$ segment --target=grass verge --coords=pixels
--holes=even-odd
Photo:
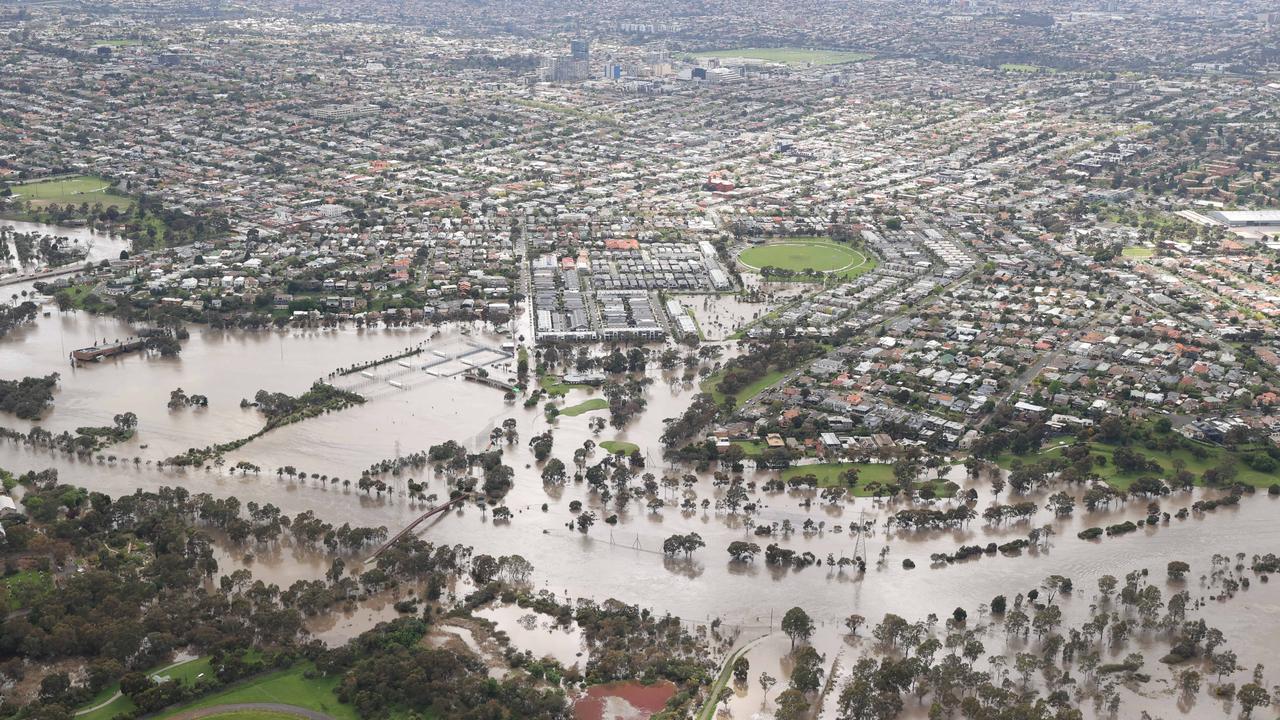
[[[560,410],[559,415],[572,417],[596,410],[607,409],[609,405],[608,401],[602,398],[593,398],[572,406],[566,407]]]
[[[612,440],[608,440],[599,442],[598,446],[611,454],[616,454],[620,452],[628,456],[640,449],[637,444],[624,441]]]

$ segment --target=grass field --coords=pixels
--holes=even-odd
[[[192,709],[239,703],[282,703],[315,710],[329,715],[337,720],[358,720],[355,710],[351,706],[339,703],[332,691],[339,681],[337,676],[308,679],[302,675],[313,666],[309,663],[302,663],[292,668],[263,675],[249,683],[210,695],[184,707],[171,709],[157,716],[161,718],[170,717]]]
[[[893,472],[893,465],[876,463],[847,463],[828,463],[790,467],[782,471],[781,476],[785,481],[797,476],[812,474],[818,478],[818,488],[845,487],[839,475],[850,468],[858,468],[859,474],[857,484],[851,491],[852,495],[859,497],[873,497],[877,494],[867,487],[872,483],[878,483],[882,486],[892,486],[896,484]],[[914,484],[917,489],[932,485],[937,497],[950,497],[955,494],[943,486],[946,482],[927,479]]]
[[[614,440],[606,440],[599,443],[600,448],[611,454],[616,454],[619,452],[628,455],[638,450],[639,446],[630,442]]]
[[[562,396],[575,389],[584,389],[589,390],[594,388],[593,386],[584,384],[574,384],[564,383],[560,378],[549,375],[544,375],[539,378],[539,386],[550,395],[555,396]]]
[[[192,660],[170,668],[163,668],[148,673],[152,678],[162,677],[192,685],[200,676],[211,677],[213,673],[208,657]],[[80,720],[110,720],[120,713],[133,711],[137,708],[130,699],[122,695],[105,705],[91,712],[76,716]],[[115,695],[119,689],[119,683],[112,683],[83,707],[95,707]]]
[[[1196,485],[1203,486],[1201,476],[1205,470],[1220,465],[1225,457],[1234,454],[1225,449],[1208,445],[1202,445],[1209,453],[1208,457],[1201,459],[1195,457],[1188,449],[1178,449],[1169,453],[1148,449],[1139,444],[1132,445],[1131,449],[1157,462],[1162,468],[1162,472],[1146,473],[1122,473],[1114,466],[1113,457],[1116,446],[1104,443],[1091,443],[1092,455],[1105,457],[1108,461],[1105,466],[1094,465],[1093,471],[1107,483],[1118,490],[1126,490],[1137,478],[1149,475],[1167,479],[1174,474],[1173,461],[1180,458],[1185,464],[1185,469],[1196,475]],[[1236,462],[1238,473],[1235,480],[1258,488],[1266,488],[1280,480],[1275,473],[1264,473],[1251,469],[1242,462]],[[1024,463],[1032,463],[1041,459],[1062,456],[1063,446],[1058,445],[1020,458]],[[995,460],[1000,467],[1009,468],[1015,456],[1003,455]]]
[[[873,497],[877,494],[867,487],[872,483],[878,483],[882,486],[892,486],[896,484],[892,464],[868,463],[828,463],[790,467],[782,471],[781,476],[785,481],[797,476],[812,474],[818,478],[818,488],[845,487],[839,475],[850,468],[858,468],[859,474],[857,484],[851,491],[852,495],[859,497]],[[926,479],[914,484],[917,489],[932,486],[937,497],[951,497],[955,494],[945,487],[945,481]]]
[[[768,266],[796,272],[813,270],[845,279],[852,279],[874,268],[877,264],[874,259],[853,248],[821,238],[791,238],[771,242],[765,245],[750,247],[740,252],[739,261],[750,269],[756,270]]]
[[[857,52],[798,48],[792,47],[766,48],[749,47],[699,52],[691,56],[699,58],[737,58],[758,60],[796,65],[810,64],[815,65],[835,65],[862,61],[872,58],[872,54]]]
[[[765,442],[755,440],[735,440],[730,443],[736,445],[742,448],[748,457],[756,457],[762,454],[766,448]]]
[[[90,176],[74,176],[68,178],[11,185],[10,187],[15,197],[31,201],[38,207],[54,203],[61,205],[69,203],[79,204],[87,202],[91,205],[101,203],[105,206],[114,205],[122,210],[132,204],[132,200],[111,190],[109,182],[101,178]]]
[[[5,577],[2,581],[5,587],[9,611],[16,611],[32,606],[52,589],[52,583],[48,573],[36,570],[24,570]]]
[[[566,407],[560,410],[559,415],[568,416],[572,417],[596,410],[607,409],[609,405],[608,401],[602,398],[593,398],[572,406]]]
[[[1154,256],[1154,249],[1147,247],[1134,246],[1122,248],[1122,257],[1133,258],[1148,258]]]
[[[746,386],[737,393],[735,405],[740,408],[757,395],[784,377],[786,371],[772,371]],[[721,375],[717,373],[706,378],[701,384],[701,391],[711,394],[717,404],[723,403],[725,395],[718,390],[718,385]]]

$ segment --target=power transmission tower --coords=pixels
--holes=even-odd
[[[859,564],[860,569],[865,570],[867,551],[865,535],[866,530],[865,515],[865,511],[860,511],[858,521],[857,531],[854,549],[855,559]]]

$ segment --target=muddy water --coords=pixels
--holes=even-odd
[[[387,591],[372,596],[350,606],[339,606],[325,613],[307,619],[304,625],[314,638],[331,647],[341,646],[353,638],[383,622],[387,622],[403,615],[394,608],[395,603],[407,597],[404,593]]]
[[[498,629],[506,633],[515,647],[529,651],[537,658],[551,657],[566,669],[577,664],[583,670],[589,655],[581,632],[577,627],[567,628],[555,626],[547,616],[537,614],[514,605],[501,605],[483,609],[473,613],[479,617],[495,622]]]
[[[118,259],[121,251],[130,249],[131,241],[122,236],[83,227],[67,227],[55,225],[0,219],[0,227],[11,227],[19,233],[35,233],[57,237],[66,237],[88,251],[84,261],[94,262]],[[0,268],[6,273],[13,268]],[[16,266],[16,253],[12,261]]]
[[[377,393],[363,406],[277,430],[227,456],[228,465],[243,458],[264,467],[263,475],[231,476],[222,470],[157,471],[146,463],[184,449],[247,435],[262,424],[257,412],[238,408],[238,401],[261,388],[297,393],[336,367],[376,358],[429,338],[431,329],[239,333],[194,330],[180,359],[164,360],[137,355],[78,369],[67,368],[64,351],[97,338],[125,336],[130,330],[113,320],[57,313],[0,341],[0,365],[6,378],[58,370],[64,374],[55,409],[41,424],[55,430],[109,423],[112,414],[131,409],[141,417],[137,440],[108,452],[130,459],[115,463],[77,460],[0,441],[0,467],[18,471],[55,466],[66,480],[113,494],[170,485],[275,504],[291,515],[309,509],[328,522],[400,527],[423,511],[400,490],[409,476],[428,480],[428,493],[445,494],[445,481],[426,470],[405,473],[383,497],[313,481],[291,481],[273,473],[281,465],[353,480],[372,462],[452,438],[481,449],[493,425],[510,416],[518,421],[519,440],[507,447],[508,461],[517,471],[515,488],[504,502],[516,513],[511,523],[496,524],[473,506],[448,513],[422,528],[432,541],[475,545],[476,552],[523,555],[535,565],[534,585],[561,595],[623,598],[700,624],[719,617],[746,637],[766,633],[789,607],[800,603],[819,623],[820,634],[837,634],[843,618],[854,611],[874,621],[890,611],[915,620],[933,613],[946,618],[957,605],[974,614],[995,595],[1029,590],[1050,573],[1070,576],[1080,590],[1063,604],[1069,623],[1086,616],[1098,576],[1146,567],[1159,576],[1170,559],[1187,560],[1198,578],[1214,552],[1270,553],[1280,548],[1277,500],[1260,495],[1205,516],[1094,543],[1075,538],[1081,528],[1145,516],[1144,504],[1056,521],[1041,512],[1034,523],[1052,523],[1058,532],[1049,548],[1010,558],[998,555],[932,569],[929,555],[952,552],[960,545],[1024,537],[1030,525],[985,529],[979,522],[957,531],[885,535],[880,525],[866,548],[873,563],[864,577],[819,566],[797,571],[777,570],[762,563],[730,564],[724,549],[730,541],[775,542],[801,552],[853,556],[854,537],[831,529],[860,517],[880,518],[900,507],[861,498],[835,508],[802,505],[806,494],[765,494],[758,522],[825,520],[825,532],[770,539],[754,536],[738,519],[710,512],[679,513],[677,495],[657,514],[634,501],[624,509],[603,506],[580,484],[544,488],[526,442],[533,435],[554,426],[555,455],[567,461],[583,440],[623,439],[640,445],[657,476],[669,470],[658,458],[663,419],[678,416],[695,391],[691,385],[659,379],[648,390],[646,412],[625,428],[592,435],[587,423],[601,411],[547,422],[541,409],[506,404],[500,391],[454,379],[431,379],[401,392]],[[1244,665],[1266,660],[1280,641],[1280,627],[1255,620],[1280,614],[1274,591],[1255,582],[1255,589],[1216,609],[1211,622],[1223,629]],[[688,560],[664,558],[659,551],[668,534],[698,532],[708,545]],[[566,528],[572,499],[603,517],[618,513],[618,525],[597,524],[587,536]],[[165,407],[169,391],[178,386],[210,396],[209,410],[169,412]],[[255,573],[286,587],[302,573],[287,556],[277,564],[257,563]],[[705,477],[695,487],[699,501],[718,492]],[[1191,503],[1192,495],[1162,500],[1169,512]],[[593,395],[576,390],[563,401],[572,405]],[[886,546],[889,554],[883,567],[873,561]],[[28,425],[7,416],[2,423],[23,429]],[[992,496],[978,480],[984,508]],[[904,557],[917,563],[914,571],[901,568]],[[963,484],[974,483],[955,470],[952,477]],[[451,329],[436,341],[457,341]],[[748,480],[764,480],[769,474],[750,473]]]
[[[699,295],[679,296],[686,308],[692,310],[705,340],[712,341],[724,340],[736,332],[739,328],[752,322],[768,312],[771,305],[764,302],[747,302],[734,295],[708,296]]]
[[[112,448],[117,455],[162,458],[184,450],[248,435],[262,427],[263,419],[256,410],[239,408],[241,398],[250,398],[260,389],[297,394],[338,367],[363,359],[383,356],[429,337],[429,328],[393,329],[235,332],[194,329],[179,358],[168,358],[138,353],[73,367],[67,359],[68,352],[104,339],[112,341],[133,335],[136,329],[114,319],[75,313],[60,314],[55,309],[52,316],[12,332],[0,345],[0,365],[8,378],[58,371],[62,376],[54,411],[38,423],[51,431],[73,430],[77,426],[110,424],[113,414],[133,410],[140,419],[136,440]],[[169,391],[179,388],[210,397],[208,409],[168,410]],[[6,416],[4,423],[23,430],[31,424]],[[140,452],[146,443],[150,452]]]
[[[664,681],[647,686],[636,682],[621,682],[593,686],[574,703],[574,720],[645,720],[663,709],[666,703],[676,692],[674,684]]]

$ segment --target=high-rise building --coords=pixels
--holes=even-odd
[[[570,54],[572,59],[576,61],[589,61],[590,49],[590,44],[588,40],[584,39],[573,39],[570,43]]]

